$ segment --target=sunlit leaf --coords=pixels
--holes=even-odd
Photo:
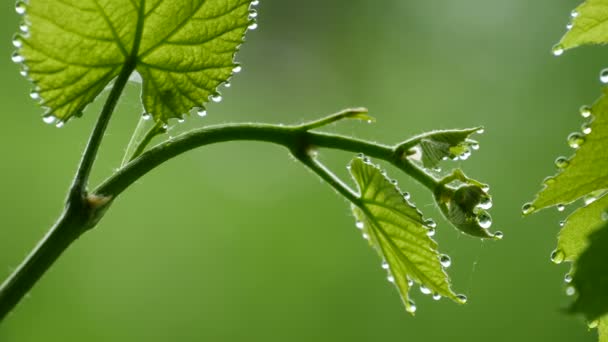
[[[219,101],[217,87],[230,78],[237,67],[233,58],[251,21],[250,14],[250,0],[32,0],[16,4],[18,11],[25,14],[21,33],[15,37],[15,43],[20,49],[13,59],[24,64],[24,73],[34,82],[35,89],[31,96],[47,108],[46,117],[53,116],[63,122],[82,112],[118,74],[125,64],[133,63],[143,82],[142,101],[146,112],[151,114],[155,120],[165,122],[171,118],[180,118],[194,107],[203,107],[210,97]]]
[[[362,229],[364,235],[379,254],[384,261],[389,273],[389,280],[394,282],[406,307],[409,312],[415,312],[415,306],[409,297],[409,291],[414,282],[420,284],[423,291],[436,296],[447,297],[461,303],[465,301],[464,297],[458,296],[451,290],[448,276],[444,270],[444,266],[449,266],[449,258],[440,254],[437,250],[437,244],[430,236],[434,230],[434,222],[423,219],[421,212],[410,203],[393,183],[385,177],[379,169],[369,163],[357,158],[350,163],[350,173],[357,184],[360,194],[360,206],[353,205],[352,209],[357,222],[357,227]]]
[[[585,126],[585,130],[588,134],[575,132],[569,136],[568,141],[570,145],[576,149],[575,155],[569,159],[558,159],[557,164],[561,169],[556,176],[545,181],[545,186],[537,195],[534,201],[524,207],[524,214],[528,214],[541,209],[552,206],[567,204],[595,191],[608,189],[608,159],[605,154],[608,149],[608,98],[605,93],[592,107],[582,109],[583,116],[589,116],[590,124]],[[608,88],[603,91],[608,93]]]
[[[441,160],[448,159],[458,159],[456,158],[466,159],[471,153],[471,149],[476,149],[480,145],[469,137],[480,130],[480,128],[473,128],[471,129],[457,130],[441,131],[437,131],[425,134],[419,138],[419,144],[421,151],[421,159],[422,163],[425,168],[434,168]]]
[[[570,49],[585,44],[603,44],[608,43],[608,0],[588,0],[572,11],[572,18],[571,27],[554,49],[554,54],[561,54],[560,50]]]

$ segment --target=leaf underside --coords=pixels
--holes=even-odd
[[[210,96],[217,95],[217,87],[230,78],[236,65],[233,58],[251,21],[249,17],[250,0],[30,0],[25,7],[24,25],[16,40],[21,47],[18,52],[24,60],[24,71],[34,84],[35,98],[39,98],[47,116],[51,115],[64,122],[75,116],[80,116],[84,110],[118,74],[127,61],[134,61],[136,70],[143,79],[142,101],[145,111],[153,116],[155,120],[165,122],[172,118],[180,118],[194,107],[204,107]],[[138,21],[143,27],[138,36]]]
[[[469,139],[471,135],[479,131],[480,127],[476,128],[460,130],[438,131],[427,134],[420,139],[421,157],[422,164],[426,168],[433,168],[437,166],[440,161],[447,158],[451,159],[455,159],[461,156],[470,154],[470,149],[478,144],[476,141]]]
[[[463,303],[463,299],[458,297],[451,289],[449,279],[440,261],[441,256],[437,250],[437,243],[427,235],[431,227],[427,226],[420,212],[404,196],[395,185],[386,178],[378,168],[356,157],[351,163],[349,168],[352,176],[358,186],[361,206],[352,205],[352,209],[358,225],[371,245],[380,255],[388,267],[389,279],[393,280],[408,311],[412,313],[415,309],[413,302],[409,298],[410,280],[419,284],[433,293]]]

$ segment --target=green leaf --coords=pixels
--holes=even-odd
[[[476,128],[460,130],[438,131],[432,132],[419,137],[419,145],[421,149],[421,160],[425,168],[435,168],[440,161],[448,158],[453,159],[460,158],[464,160],[471,154],[471,149],[477,149],[479,146],[476,141],[469,139],[471,135],[481,130],[481,128]]]
[[[602,214],[608,207],[608,196],[604,195],[592,203],[584,207],[579,208],[567,217],[561,230],[558,237],[557,249],[553,253],[553,260],[558,263],[564,261],[575,262],[583,252],[589,245],[588,240],[588,236],[596,231],[602,223]]]
[[[599,338],[599,342],[608,342],[608,317],[604,315],[599,321],[598,330]]]
[[[125,65],[133,64],[143,80],[142,100],[145,111],[153,116],[156,121],[166,122],[171,118],[180,118],[194,107],[203,107],[210,97],[219,96],[216,88],[231,77],[237,66],[233,58],[251,21],[249,0],[31,0],[26,4],[20,1],[16,8],[25,15],[21,33],[15,37],[15,45],[21,47],[13,59],[24,64],[24,71],[36,86],[32,97],[39,100],[46,109],[46,117],[54,116],[63,123],[75,115],[80,116],[87,105],[92,102]]]
[[[608,224],[604,223],[599,229],[588,236],[589,246],[580,256],[576,261],[575,270],[573,277],[573,284],[578,295],[571,307],[572,312],[583,313],[588,320],[593,321],[608,313],[608,247]]]
[[[608,0],[587,0],[572,12],[572,27],[562,38],[558,45],[554,49],[554,54],[559,55],[563,50],[573,48],[585,44],[604,44],[608,42]]]
[[[584,116],[589,116],[590,122],[585,123],[585,130],[590,134],[574,133],[569,136],[568,141],[571,146],[577,148],[575,155],[568,160],[559,158],[556,162],[561,168],[555,177],[548,178],[545,182],[545,186],[537,195],[533,203],[525,205],[523,211],[527,214],[551,206],[570,203],[588,194],[608,188],[608,159],[605,152],[608,151],[608,98],[606,94],[608,88],[605,88],[603,96],[590,108],[584,107],[581,111]]]
[[[352,161],[349,167],[352,176],[358,186],[360,197],[359,205],[353,205],[352,209],[357,222],[357,227],[363,230],[363,234],[385,262],[384,267],[388,269],[389,279],[394,282],[406,307],[407,311],[414,312],[416,307],[409,297],[409,291],[414,282],[420,284],[423,291],[446,297],[463,304],[467,299],[461,295],[457,295],[451,290],[449,279],[441,263],[448,266],[449,258],[440,254],[437,250],[437,244],[431,237],[435,225],[432,220],[424,220],[420,211],[416,209],[414,205],[410,203],[393,183],[385,177],[379,169],[369,163],[357,158]]]

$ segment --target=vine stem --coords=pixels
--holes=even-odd
[[[306,124],[295,126],[247,123],[210,126],[189,132],[155,146],[128,163],[105,181],[90,194],[86,192],[85,185],[110,115],[127,80],[131,70],[126,66],[116,82],[104,109],[105,114],[101,116],[92,134],[76,176],[62,216],[24,261],[0,287],[0,323],[7,315],[67,248],[86,231],[94,227],[115,199],[132,184],[157,166],[187,151],[220,142],[249,140],[273,143],[285,147],[297,158],[347,199],[355,204],[359,202],[358,196],[338,178],[308,153],[318,148],[327,148],[365,154],[371,157],[384,160],[396,166],[428,188],[433,192],[440,185],[439,181],[409,161],[400,149],[401,144],[390,146],[340,135],[310,131]]]

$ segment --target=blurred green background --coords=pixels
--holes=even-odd
[[[570,153],[564,138],[583,123],[577,109],[599,96],[598,73],[608,56],[606,48],[586,48],[568,52],[558,59],[550,55],[551,47],[565,31],[569,13],[578,1],[476,0],[449,1],[261,0],[258,30],[249,33],[238,59],[244,65],[219,104],[210,105],[207,118],[193,117],[171,131],[172,136],[191,127],[236,121],[296,123],[349,106],[367,106],[378,121],[371,125],[351,121],[329,129],[391,144],[430,129],[486,126],[480,149],[462,166],[467,174],[492,185],[494,227],[506,233],[503,242],[484,242],[463,236],[441,219],[428,191],[389,167],[389,171],[426,214],[439,222],[436,238],[442,251],[453,258],[451,270],[455,291],[469,295],[469,304],[462,306],[413,292],[419,310],[414,318],[406,313],[393,286],[387,282],[378,257],[356,231],[347,203],[277,146],[244,142],[220,144],[188,153],[151,172],[120,197],[98,228],[82,237],[45,276],[0,328],[0,341],[382,341],[595,341],[580,318],[565,316],[561,311],[569,302],[562,279],[569,266],[554,266],[549,260],[562,214],[551,210],[522,220],[519,209],[540,187],[541,180],[554,171],[554,157]],[[5,1],[0,13],[1,101],[3,105],[0,172],[0,275],[7,276],[45,232],[60,212],[66,190],[102,101],[91,106],[84,117],[58,129],[41,122],[41,110],[28,96],[30,86],[10,61],[11,39],[19,20],[10,1]],[[108,130],[93,179],[96,184],[116,168],[140,114],[137,85],[130,85]],[[323,159],[343,176],[351,154],[322,152]]]

